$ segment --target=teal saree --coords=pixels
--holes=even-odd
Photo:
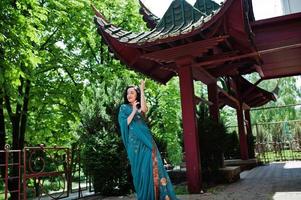
[[[160,154],[156,145],[152,137],[151,133],[142,116],[138,111],[129,126],[126,121],[132,110],[131,105],[123,104],[120,108],[118,118],[119,124],[121,129],[121,133],[122,139],[126,149],[131,166],[131,171],[132,173],[134,186],[136,191],[137,199],[140,200],[178,200],[173,189],[173,187],[169,177],[164,167]]]

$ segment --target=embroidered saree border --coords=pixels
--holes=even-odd
[[[159,179],[158,168],[158,164],[157,153],[156,146],[157,145],[153,144],[152,153],[153,170],[154,186],[155,196],[155,200],[158,200],[159,198]]]

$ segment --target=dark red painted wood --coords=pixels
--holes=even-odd
[[[192,71],[190,66],[180,66],[178,71],[179,75],[181,96],[182,114],[183,121],[184,139],[184,144],[186,164],[187,174],[188,189],[190,193],[200,193],[201,187],[201,167],[200,162],[199,141],[198,132],[197,128],[195,106],[194,91],[194,87],[192,77]]]
[[[254,42],[259,52],[260,51],[277,48],[281,50],[279,51],[267,54],[261,56],[263,63],[262,69],[265,79],[275,78],[288,76],[299,75],[301,74],[301,47],[297,45],[301,43],[301,13],[297,13],[289,15],[283,16],[257,21],[256,21],[251,24],[253,32],[255,33]],[[285,48],[290,46],[294,46],[294,48]]]
[[[207,86],[208,92],[208,97],[209,101],[213,103],[213,104],[209,106],[209,110],[211,119],[212,119],[217,122],[219,121],[219,113],[218,98],[218,94],[217,85],[215,82],[214,84],[210,84]]]
[[[251,110],[248,109],[244,110],[244,112],[246,123],[247,137],[249,141],[250,137],[251,139],[253,135],[252,131],[252,127],[250,115],[250,111]],[[249,158],[254,158],[255,156],[254,148],[253,150],[249,145],[248,148],[248,152]]]
[[[243,110],[241,109],[237,109],[237,117],[238,127],[239,135],[240,149],[241,159],[243,160],[247,160],[249,158],[248,155],[248,151],[247,138],[244,125],[244,119]]]

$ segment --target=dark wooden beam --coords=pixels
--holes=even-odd
[[[239,108],[240,105],[238,100],[234,97],[229,94],[221,88],[219,86],[218,88],[218,92],[222,93],[222,95],[228,100],[224,100],[225,103],[230,106],[234,108]]]
[[[253,57],[257,57],[265,54],[269,54],[282,51],[288,49],[299,48],[301,47],[301,43],[299,44],[290,45],[276,48],[275,48],[263,50],[257,52],[253,52],[241,55],[233,56],[226,58],[221,58],[219,59],[206,61],[198,63],[193,64],[192,67],[200,67],[222,63],[229,61],[239,60],[240,59]]]
[[[195,80],[199,80],[203,82],[205,84],[207,84],[205,85],[211,84],[216,82],[216,78],[212,76],[209,72],[202,68],[196,69],[197,68],[192,68],[193,77]]]
[[[229,64],[225,64],[217,66],[215,67],[217,68],[212,69],[208,69],[209,72],[215,77],[219,77],[228,75],[229,76],[234,76],[239,74],[238,70],[239,66],[239,64],[235,63],[231,63]]]
[[[201,102],[209,106],[213,105],[213,102],[207,100],[201,97],[195,96],[196,105],[200,103]]]
[[[216,53],[215,51],[215,54],[210,56],[205,56],[201,57],[198,59],[197,60],[198,63],[213,61],[220,59],[228,58],[238,55],[239,52],[237,51],[231,51],[229,52],[224,52]],[[215,68],[216,65],[206,65],[205,68],[208,69]]]
[[[259,80],[255,82],[252,86],[253,87],[248,88],[247,90],[242,93],[242,98],[246,98],[246,96],[250,95],[255,89],[256,91],[257,85],[264,79],[259,79]]]
[[[255,65],[255,68],[257,72],[260,76],[261,78],[265,78],[263,77],[265,76],[262,70],[262,67],[258,65]]]
[[[249,158],[255,158],[254,146],[250,145],[252,141],[251,141],[253,137],[252,128],[252,126],[250,114],[250,109],[246,109],[245,111],[244,109],[244,114],[246,122],[247,137],[248,143],[248,150]]]
[[[219,44],[219,43],[224,41],[228,36],[219,36],[219,37],[203,40],[188,44],[181,45],[176,47],[159,50],[155,52],[148,53],[141,56],[143,58],[156,61],[159,62],[174,62],[180,58],[189,56],[192,57],[197,57],[208,51],[208,49],[210,49]]]
[[[242,108],[241,107],[235,111],[237,111],[237,120],[239,132],[240,151],[242,161],[243,160],[247,160],[249,158],[248,154],[248,150],[247,137],[245,132],[244,115]]]
[[[213,102],[213,104],[209,106],[209,110],[211,119],[217,122],[219,121],[219,114],[218,91],[217,82],[213,83],[212,83],[208,85],[207,84],[208,94],[208,98],[210,102]]]
[[[250,110],[250,106],[244,102],[243,104],[242,102],[242,109],[245,110]]]

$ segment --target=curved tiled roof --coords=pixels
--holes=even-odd
[[[139,12],[143,15],[143,19],[146,23],[148,28],[152,29],[157,25],[160,20],[161,19],[154,14],[143,4],[141,0],[139,0],[140,6]]]
[[[95,22],[98,27],[98,31],[108,45],[111,52],[122,62],[126,64],[129,68],[142,73],[161,83],[165,83],[177,74],[176,60],[184,56],[192,56],[195,62],[192,73],[195,79],[204,81],[204,72],[207,78],[216,78],[206,71],[201,65],[205,60],[200,59],[212,58],[228,60],[228,56],[239,57],[238,53],[230,54],[237,51],[241,54],[252,50],[252,45],[249,41],[249,29],[245,28],[245,22],[242,0],[228,0],[218,8],[216,4],[208,0],[198,0],[194,7],[184,0],[174,0],[169,7],[164,16],[160,19],[154,15],[142,4],[143,9],[139,12],[143,12],[145,16],[151,17],[149,22],[154,28],[149,31],[138,33],[126,31],[110,23],[94,8],[96,13]],[[244,101],[252,107],[261,105],[269,101],[275,97],[270,93],[259,88],[254,89],[251,96],[247,95]],[[241,81],[245,88],[256,87],[246,81]],[[223,70],[218,65],[208,66],[208,69]],[[212,55],[213,49],[217,49],[216,54]],[[250,101],[251,97],[255,99]]]
[[[178,37],[184,37],[189,34],[193,34],[194,31],[198,32],[205,28],[206,23],[212,20],[212,19],[218,12],[221,8],[212,12],[209,16],[203,13],[188,3],[184,0],[174,0],[164,15],[153,29],[149,31],[139,33],[135,33],[123,30],[107,22],[105,18],[101,15],[96,16],[95,23],[98,25],[102,32],[106,32],[107,34],[123,43],[130,45],[138,46],[143,45],[151,45],[155,43],[163,43],[169,41],[173,41],[179,39]]]
[[[203,13],[206,13],[204,14],[209,15],[216,10],[220,8],[220,5],[215,2],[211,0],[197,0],[194,5],[195,9],[196,8]]]
[[[215,11],[220,8],[220,5],[215,2],[211,0],[197,0],[194,5],[193,7],[197,9],[206,17],[210,15]],[[160,18],[158,17],[154,14],[143,4],[141,0],[139,0],[140,6],[141,4],[140,11],[140,12],[143,16],[143,20],[147,23],[147,27],[151,29],[155,28],[158,23],[160,22]]]

